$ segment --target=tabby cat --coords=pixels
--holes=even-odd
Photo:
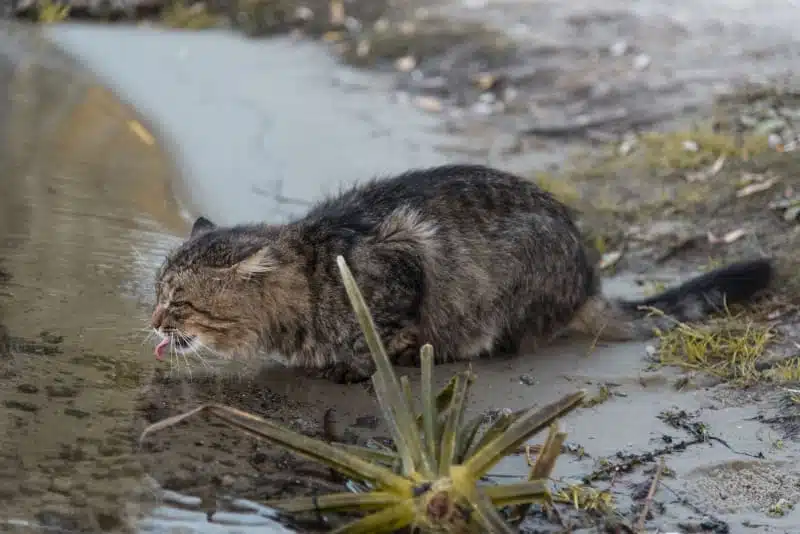
[[[728,304],[747,301],[769,285],[774,271],[768,259],[754,259],[709,272],[652,298],[637,301],[611,300],[602,296],[600,280],[567,207],[533,183],[505,172],[478,165],[450,165],[407,172],[393,177],[371,180],[318,203],[303,217],[287,224],[251,224],[219,228],[202,216],[195,221],[189,238],[166,258],[157,275],[157,299],[151,325],[163,337],[156,350],[158,357],[167,348],[181,352],[204,350],[224,359],[279,353],[293,366],[312,368],[336,382],[358,382],[370,377],[375,368],[341,282],[335,259],[340,255],[347,261],[368,303],[392,361],[398,365],[416,365],[421,344],[431,343],[440,362],[518,351],[522,338],[546,339],[563,332],[578,331],[613,341],[651,338],[655,327],[666,329],[674,323],[668,317],[650,314],[641,307],[654,307],[681,321],[696,321]]]

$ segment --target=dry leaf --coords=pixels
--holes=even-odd
[[[757,182],[746,186],[737,191],[736,196],[738,198],[742,198],[756,193],[765,191],[773,186],[777,181],[777,179],[773,177],[761,182]]]
[[[333,26],[340,26],[344,24],[345,20],[345,9],[344,4],[342,0],[331,0],[330,5],[330,21]]]
[[[710,244],[718,244],[720,243],[729,244],[734,242],[746,235],[748,231],[742,228],[741,228],[727,232],[721,237],[716,237],[713,233],[709,232],[707,233],[707,237]]]
[[[417,96],[413,101],[416,106],[421,109],[425,111],[432,112],[441,112],[443,109],[443,105],[440,99],[428,96]]]
[[[611,251],[613,252],[604,253],[599,264],[600,269],[606,269],[611,267],[617,263],[621,259],[622,255],[622,251]]]

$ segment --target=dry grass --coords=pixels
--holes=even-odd
[[[659,363],[712,374],[726,381],[741,385],[749,385],[769,379],[768,372],[763,370],[763,361],[769,345],[777,334],[771,326],[758,322],[745,315],[733,315],[729,313],[701,324],[690,324],[678,322],[672,330],[656,332],[660,342],[656,353]]]
[[[644,134],[639,138],[640,147],[633,152],[631,157],[635,157],[637,150],[644,154],[646,162],[651,166],[663,169],[694,170],[713,165],[722,156],[732,158],[747,159],[755,155],[771,150],[766,135],[743,134],[739,137],[727,134],[713,132],[708,126],[701,126],[694,130],[660,133],[653,132]]]

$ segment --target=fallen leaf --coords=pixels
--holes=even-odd
[[[735,241],[746,235],[747,231],[744,229],[740,228],[727,233],[722,237],[722,241],[727,244],[733,243]]]
[[[730,244],[744,236],[748,233],[745,229],[740,228],[728,232],[721,237],[718,237],[711,232],[707,232],[707,238],[710,244],[718,244],[722,243],[726,244]]]
[[[622,251],[611,251],[613,252],[604,253],[599,264],[600,269],[606,269],[611,267],[617,263],[621,259],[622,255]]]
[[[146,145],[152,146],[155,142],[153,137],[142,124],[137,121],[132,120],[128,122],[129,129],[142,140]]]
[[[413,101],[416,106],[421,109],[425,111],[432,112],[441,112],[443,109],[443,105],[440,99],[428,96],[417,96]]]
[[[773,186],[777,181],[777,179],[773,177],[766,180],[762,182],[753,183],[744,187],[736,192],[736,197],[741,198],[757,193],[765,191]]]

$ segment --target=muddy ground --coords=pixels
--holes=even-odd
[[[538,179],[578,208],[587,232],[587,243],[597,249],[597,258],[609,264],[607,272],[628,280],[627,291],[654,291],[674,282],[676,278],[739,259],[766,254],[776,258],[781,270],[775,291],[738,321],[774,327],[777,336],[757,358],[759,369],[765,370],[788,358],[797,358],[800,294],[799,229],[796,212],[800,158],[790,152],[778,152],[747,137],[755,145],[745,155],[728,133],[707,134],[701,130],[646,139],[622,157],[617,146],[607,148],[615,154],[590,166],[580,163],[569,172],[541,174]],[[647,351],[608,347],[587,364],[585,355],[593,350],[583,342],[583,350],[560,349],[567,383],[588,387],[592,393],[611,391],[608,401],[583,410],[603,415],[605,408],[626,418],[625,409],[605,407],[621,401],[640,402],[655,394],[665,409],[634,425],[651,437],[635,444],[606,437],[597,451],[589,441],[573,445],[587,455],[568,468],[567,482],[590,478],[597,491],[611,491],[617,504],[613,512],[570,512],[570,505],[562,505],[565,524],[593,532],[619,520],[635,524],[654,467],[662,455],[677,471],[678,486],[691,479],[695,493],[659,491],[650,527],[674,528],[681,532],[741,532],[744,525],[756,532],[784,532],[796,519],[772,522],[772,516],[791,515],[789,504],[798,499],[798,474],[783,464],[796,456],[800,411],[787,391],[800,376],[717,376],[710,367],[662,368]],[[191,424],[158,436],[148,454],[147,471],[170,488],[193,495],[228,491],[260,501],[302,493],[342,489],[326,472],[222,427]],[[266,372],[261,379],[237,377],[223,381],[165,382],[155,388],[144,415],[151,422],[206,401],[221,402],[269,416],[296,429],[328,440],[333,427],[335,438],[363,444],[369,437],[382,437],[375,410],[346,408],[342,418],[315,403],[296,403],[297,394],[283,395],[282,378]],[[545,362],[554,355],[546,351],[541,363],[532,354],[513,365],[516,370],[478,367],[479,381],[483,375],[495,388],[502,375],[513,390],[557,378]],[[309,398],[322,396],[335,405],[359,397],[361,402],[369,403],[367,392],[345,392],[332,385],[316,384]],[[731,458],[717,452],[721,462],[703,466],[715,453],[706,451],[692,460],[694,448],[708,448],[713,440],[699,432],[697,424],[707,425]],[[507,409],[514,393],[498,396],[489,390],[478,404],[484,408]],[[549,518],[537,517],[525,524],[528,532],[559,531]],[[744,98],[735,105],[726,102],[725,113],[746,114],[754,103]],[[628,370],[609,371],[605,359],[619,357],[632,365]],[[568,418],[568,424],[589,440],[598,437],[579,428],[586,414]],[[742,499],[733,493],[768,490],[771,494]],[[745,414],[768,421],[760,430],[747,423]],[[663,424],[657,418],[685,410],[689,412]],[[727,409],[741,410],[742,421],[731,419]],[[509,463],[516,474],[523,473],[524,463]],[[616,423],[608,419],[606,431],[617,432]],[[446,366],[440,373],[451,372],[458,366]],[[771,482],[746,481],[764,476]],[[687,472],[686,464],[700,464]]]
[[[565,419],[573,446],[559,466],[560,486],[585,482],[614,496],[614,510],[596,512],[559,504],[563,523],[535,513],[525,525],[528,532],[602,532],[611,524],[636,524],[656,461],[663,456],[671,472],[655,495],[649,532],[790,532],[800,519],[793,507],[800,498],[800,474],[795,467],[800,445],[800,406],[790,392],[800,377],[779,363],[798,355],[800,290],[799,157],[792,149],[800,99],[792,86],[739,91],[729,100],[685,97],[695,86],[647,78],[639,52],[620,46],[600,55],[607,74],[575,74],[597,59],[597,50],[527,45],[475,23],[452,25],[431,18],[428,41],[399,23],[390,33],[325,27],[309,33],[329,42],[348,62],[395,73],[398,97],[441,116],[448,129],[475,141],[462,157],[499,163],[528,175],[575,207],[588,241],[609,274],[611,289],[628,294],[651,292],[691,274],[736,259],[765,254],[776,257],[781,273],[775,289],[758,306],[730,322],[755,328],[769,324],[776,332],[751,373],[737,373],[671,359],[686,366],[659,366],[658,343],[593,346],[592,340],[580,340],[505,362],[480,362],[475,412],[542,404],[583,386],[600,400]],[[325,471],[248,437],[198,421],[159,434],[137,451],[134,436],[148,423],[211,400],[262,414],[311,435],[357,443],[386,436],[367,389],[312,381],[285,370],[238,369],[220,378],[158,367],[138,392],[135,410],[112,436],[89,436],[76,447],[65,451],[19,487],[27,502],[47,496],[50,514],[39,518],[75,530],[117,529],[148,509],[135,507],[117,515],[111,510],[134,493],[93,495],[91,482],[69,483],[58,476],[62,461],[89,463],[86,456],[101,455],[105,479],[130,481],[146,473],[166,488],[203,499],[186,508],[213,510],[219,496],[232,495],[258,501],[343,488],[343,483]],[[6,403],[20,429],[41,409],[31,396],[59,403],[59,391],[45,389],[46,375],[33,384],[18,372],[12,379],[16,390]],[[15,356],[46,357],[60,352],[61,340],[49,332],[21,337],[11,332]],[[124,379],[127,375],[114,363],[92,353],[76,364]],[[529,154],[559,146],[558,166],[529,166]],[[525,462],[518,456],[501,465],[500,475],[524,476]],[[632,73],[627,85],[601,84],[621,72]],[[64,523],[74,509],[88,508],[100,512]],[[93,409],[84,406],[67,414],[79,421]],[[440,382],[460,367],[443,365],[437,376]],[[324,530],[315,517],[297,530]],[[604,20],[607,28],[631,19],[621,16]],[[382,17],[366,11],[362,18],[373,24]],[[358,18],[359,3],[348,11]],[[566,150],[575,155],[564,163]]]

